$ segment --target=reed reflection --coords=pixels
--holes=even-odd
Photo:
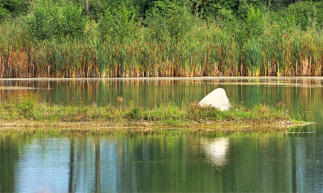
[[[156,192],[275,192],[319,192],[323,188],[322,179],[323,164],[317,160],[323,160],[323,151],[319,148],[322,144],[322,132],[308,136],[290,135],[254,134],[221,138],[194,136],[149,136],[125,136],[93,137],[77,136],[69,138],[65,137],[32,137],[28,140],[21,138],[15,138],[0,141],[0,174],[0,187],[2,192]]]

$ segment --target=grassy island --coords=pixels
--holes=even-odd
[[[289,116],[287,111],[280,107],[270,107],[266,105],[259,105],[249,108],[237,105],[226,111],[220,111],[214,108],[202,108],[195,103],[188,105],[163,104],[152,108],[141,108],[131,104],[130,105],[110,106],[99,107],[95,105],[86,106],[82,105],[74,106],[69,106],[51,105],[43,103],[37,103],[32,100],[26,100],[22,102],[2,104],[0,106],[0,127],[2,132],[11,131],[37,131],[47,129],[52,129],[64,132],[107,133],[139,133],[154,132],[173,129],[177,129],[186,132],[222,132],[226,133],[241,132],[266,131],[280,131],[285,130],[294,125],[302,123],[293,119]]]

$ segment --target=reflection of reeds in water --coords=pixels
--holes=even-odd
[[[37,88],[29,87],[0,87],[0,90],[26,90],[35,89]]]

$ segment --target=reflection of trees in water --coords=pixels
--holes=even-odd
[[[100,156],[100,142],[98,137],[96,137],[95,140],[95,193],[99,193],[100,191],[100,178],[101,174],[100,169],[101,171],[100,165],[101,161]]]
[[[311,138],[306,140],[307,136],[271,136],[273,135],[263,136],[260,135],[255,137],[239,137],[230,139],[230,149],[227,163],[225,167],[225,177],[230,186],[227,190],[234,192],[241,192],[250,191],[250,189],[255,192],[320,192],[323,187],[321,181],[323,178],[323,164],[314,160],[321,160],[323,156],[323,152],[319,149],[323,143],[321,139],[316,136],[308,136]]]
[[[322,135],[320,134],[311,135],[307,136],[306,135],[300,136],[295,136],[292,138],[293,146],[292,146],[294,162],[293,168],[294,172],[294,188],[295,192],[322,192],[323,186],[322,180],[323,178],[323,165],[322,161],[323,153],[322,148],[323,144]]]
[[[12,140],[11,141],[10,137],[1,137],[0,135],[0,192],[15,192],[15,183],[16,179],[15,172],[15,161],[17,160],[19,156],[18,148],[19,146],[17,142]]]
[[[81,170],[86,170],[90,169],[85,166],[87,165],[78,165],[78,162],[85,163],[83,162],[88,158],[84,157],[82,158],[85,159],[85,160],[81,160],[80,156],[80,152],[84,153],[85,151],[81,148],[86,148],[86,147],[82,145],[78,147],[75,151],[75,141],[74,137],[70,137],[70,144],[69,165],[69,173],[68,192],[71,192],[69,193],[75,192],[75,185],[76,187],[80,184],[74,179],[78,179],[78,176]],[[93,176],[94,176],[95,191],[93,192],[100,192],[100,161],[101,163],[100,156],[100,142],[98,137],[97,136],[94,140],[94,145],[95,143],[94,150],[95,158],[94,165],[95,171]],[[75,168],[75,166],[81,166],[81,168]],[[87,143],[86,141],[82,140],[83,143]],[[83,182],[87,184],[87,180]],[[78,155],[75,155],[77,151]],[[77,157],[77,160],[75,160],[75,157]],[[81,191],[85,191],[87,190],[83,190]]]
[[[116,162],[109,163],[110,156],[113,157],[117,156],[114,150],[116,145],[111,144],[113,147],[106,146],[103,153],[107,153],[109,157],[107,159],[107,155],[103,155],[103,160],[101,154],[101,147],[102,145],[99,137],[76,137],[70,140],[70,152],[69,159],[71,163],[68,165],[70,166],[69,173],[69,181],[68,186],[69,192],[104,192],[104,187],[103,190],[100,189],[106,185],[107,185],[108,190],[113,190],[116,185],[115,183],[111,183],[110,181],[115,182],[114,178],[116,178],[117,174],[116,172],[112,172],[104,169],[108,168],[114,170],[116,166]],[[101,177],[106,171],[107,173],[106,179]],[[104,167],[100,166],[103,165]]]
[[[118,184],[118,192],[140,191],[145,192],[185,192],[222,190],[221,180],[216,180],[221,178],[221,175],[217,174],[217,169],[209,166],[201,157],[203,151],[198,138],[181,136],[155,136],[141,137],[136,137],[126,138],[117,142],[119,147],[123,150],[118,150],[118,174],[116,183]],[[102,171],[104,175],[103,179],[109,178],[108,173]]]
[[[22,146],[22,156],[18,158],[18,143],[25,144],[27,141],[19,142],[16,138],[14,143],[0,139],[0,165],[1,169],[0,184],[1,191],[15,191],[15,185],[27,192],[33,192],[39,180],[51,190],[56,190],[72,192],[133,192],[137,191],[148,192],[193,192],[197,191],[220,192],[242,192],[246,191],[261,192],[319,192],[322,188],[321,179],[323,179],[323,164],[319,161],[323,156],[323,151],[321,151],[322,141],[319,135],[310,136],[309,140],[304,136],[264,135],[260,134],[227,138],[209,139],[202,137],[170,135],[164,136],[142,136],[86,137],[82,136],[70,138],[52,139],[34,139],[30,144]],[[5,165],[18,159],[18,165]],[[19,175],[16,180],[14,174]]]
[[[74,182],[73,178],[74,174],[74,164],[75,150],[74,145],[75,147],[74,140],[73,136],[70,140],[70,147],[69,164],[69,174],[68,191],[69,193],[73,193],[74,191]]]

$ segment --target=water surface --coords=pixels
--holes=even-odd
[[[154,106],[163,102],[188,103],[199,100],[207,93],[218,87],[225,88],[231,101],[235,103],[243,103],[249,106],[260,103],[276,104],[281,102],[295,116],[300,116],[308,121],[314,121],[318,124],[307,126],[302,133],[248,134],[227,136],[171,135],[97,136],[76,136],[72,137],[1,135],[0,140],[0,192],[159,192],[323,192],[323,96],[321,80],[261,80],[257,79],[247,80],[206,80],[138,80],[134,81],[114,80],[47,81],[0,81],[0,85],[7,88],[0,90],[1,101],[15,100],[20,96],[31,96],[53,104],[76,104],[80,103],[104,105],[115,104],[116,96],[123,96],[127,100],[142,106]],[[9,87],[26,87],[34,89],[8,89]]]
[[[138,192],[322,192],[323,188],[323,149],[323,136],[321,132],[315,134],[299,136],[295,135],[250,135],[217,138],[196,136],[169,136],[77,137],[44,138],[34,137],[30,139],[22,138],[2,138],[0,145],[1,158],[0,163],[0,192]]]

